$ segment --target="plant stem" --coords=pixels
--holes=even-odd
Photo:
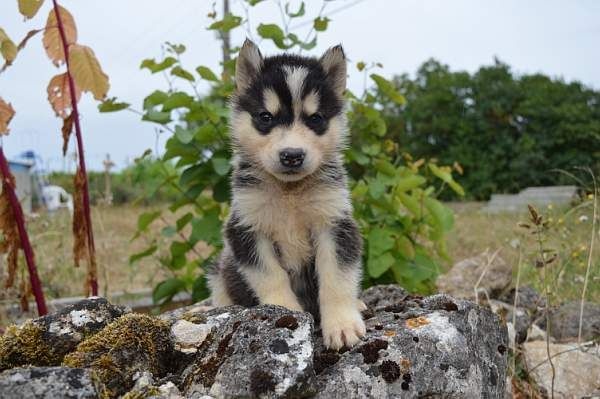
[[[47,315],[47,309],[41,283],[36,268],[33,250],[26,230],[24,217],[21,205],[14,191],[13,183],[11,177],[11,173],[6,159],[4,155],[2,147],[0,145],[0,169],[3,181],[3,189],[7,189],[6,193],[11,206],[15,222],[17,226],[19,235],[20,245],[23,250],[29,274],[32,289],[36,302],[39,316]]]
[[[83,191],[83,208],[87,234],[87,244],[89,255],[88,264],[91,268],[92,261],[95,257],[95,249],[91,217],[88,184],[84,154],[83,142],[74,81],[71,74],[69,66],[69,44],[67,41],[65,32],[61,17],[57,0],[53,0],[53,5],[64,53],[67,72],[66,71],[71,95],[72,111],[74,121],[78,153],[79,168],[84,178]],[[91,276],[90,285],[91,292],[93,296],[98,296],[98,285],[95,273]]]

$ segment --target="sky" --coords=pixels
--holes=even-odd
[[[310,54],[319,55],[328,47],[341,42],[350,61],[381,62],[384,68],[376,72],[388,77],[403,73],[413,74],[422,62],[433,57],[457,70],[475,71],[482,65],[491,64],[495,56],[507,63],[519,74],[540,72],[569,81],[576,80],[600,90],[600,1],[591,0],[337,0],[327,2],[323,13],[331,19],[328,30],[319,36],[318,45]],[[205,29],[212,21],[206,16],[213,8],[214,0],[61,0],[61,4],[73,14],[78,28],[78,42],[92,47],[111,83],[110,96],[131,103],[133,108],[140,109],[144,97],[154,90],[167,88],[164,77],[138,68],[144,58],[162,58],[161,45],[166,41],[185,44],[188,50],[182,57],[184,66],[191,70],[201,64],[219,71],[220,45],[213,32]],[[47,169],[74,171],[73,156],[62,157],[61,120],[55,117],[47,100],[46,87],[52,76],[61,72],[47,59],[39,34],[31,40],[12,66],[0,75],[0,97],[12,104],[17,113],[11,124],[11,133],[1,141],[8,158],[14,158],[23,151],[32,150],[40,155]],[[99,170],[107,153],[120,169],[126,166],[147,149],[160,151],[167,135],[157,133],[154,125],[141,121],[139,115],[128,111],[101,115],[97,110],[97,103],[88,92],[79,102],[88,169]],[[26,22],[18,12],[16,0],[1,0],[0,5],[0,25],[16,43],[28,32],[44,26],[52,2],[47,0],[36,17]],[[282,23],[276,0],[266,0],[250,10],[248,17],[252,27],[262,23]],[[350,66],[349,84],[350,90],[361,91],[364,84],[363,75]],[[310,21],[306,18],[290,25],[303,38],[310,29]],[[315,17],[324,2],[320,0],[307,0],[306,15]],[[240,0],[231,0],[231,12],[246,17]],[[264,54],[272,54],[277,51],[271,43],[257,40]],[[247,32],[240,30],[231,37],[234,45],[242,42]],[[291,9],[297,8],[301,1],[291,0]],[[222,1],[216,0],[216,8],[220,11]],[[206,92],[207,86],[199,85],[200,92]],[[75,148],[72,139],[69,152]]]

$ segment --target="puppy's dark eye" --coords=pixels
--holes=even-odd
[[[318,113],[315,113],[311,115],[310,114],[309,119],[310,123],[314,125],[319,125],[323,123],[324,119],[322,115]]]
[[[270,124],[273,120],[273,115],[269,112],[263,112],[258,115],[258,118],[260,122],[266,124]]]

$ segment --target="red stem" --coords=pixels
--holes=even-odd
[[[83,142],[81,129],[74,81],[70,72],[69,61],[69,47],[60,14],[57,0],[53,0],[53,5],[64,53],[67,70],[67,75],[71,96],[72,110],[75,127],[76,138],[78,151],[79,167],[84,177],[83,196],[83,206],[85,221],[87,226],[88,240],[88,249],[90,253],[90,257],[93,257],[95,253],[95,247],[92,227],[87,175],[84,154]],[[97,297],[98,293],[98,285],[95,275],[90,282],[92,295]]]
[[[21,247],[24,253],[28,269],[32,289],[36,302],[39,316],[47,315],[47,309],[43,292],[34,259],[34,255],[25,226],[25,221],[21,205],[14,191],[11,178],[11,173],[6,159],[4,155],[2,147],[0,145],[0,172],[5,183],[2,187],[7,190],[7,194],[18,230]]]

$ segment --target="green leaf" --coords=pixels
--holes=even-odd
[[[214,169],[216,173],[222,176],[223,176],[227,175],[231,167],[231,165],[228,159],[217,157],[213,157],[211,160]]]
[[[169,97],[167,93],[164,92],[159,90],[156,90],[153,92],[145,98],[143,103],[143,107],[145,110],[150,109],[158,105],[162,105],[167,98]]]
[[[328,26],[330,19],[326,17],[318,17],[314,19],[314,21],[313,26],[316,31],[321,32],[326,30]]]
[[[369,256],[378,256],[391,249],[394,247],[395,241],[394,233],[391,230],[382,228],[375,228],[370,231],[368,238],[368,246]]]
[[[383,159],[378,159],[373,162],[373,165],[377,171],[381,172],[389,176],[396,176],[397,172],[396,168],[388,161]]]
[[[188,212],[177,220],[176,223],[176,231],[181,231],[193,218],[193,214],[190,212]]]
[[[178,293],[185,290],[185,282],[178,278],[169,278],[156,286],[153,292],[153,301],[155,304],[168,302]]]
[[[98,105],[99,112],[103,113],[114,112],[122,110],[127,108],[131,105],[130,104],[125,102],[117,102],[116,96],[105,100]]]
[[[297,12],[290,12],[289,7],[289,3],[286,3],[285,7],[285,11],[287,15],[291,18],[297,18],[305,15],[305,5],[304,1],[302,1],[300,6]]]
[[[395,260],[391,253],[387,252],[380,256],[373,256],[369,255],[367,267],[370,276],[374,278],[378,278],[390,268],[394,264]]]
[[[278,48],[285,49],[289,48],[291,46],[287,46],[284,41],[285,37],[284,33],[278,25],[274,24],[260,24],[257,30],[258,34],[262,37],[266,39],[271,39]]]
[[[210,296],[210,290],[208,289],[206,276],[204,274],[198,277],[197,277],[193,284],[192,289],[192,302],[198,302],[207,298]]]
[[[426,180],[423,176],[417,175],[410,175],[408,176],[399,178],[394,186],[394,192],[398,193],[408,191],[420,186],[426,182]]]
[[[193,139],[194,138],[193,133],[188,130],[183,128],[179,125],[177,125],[175,129],[175,137],[183,144],[189,144]]]
[[[193,100],[191,96],[184,92],[175,92],[168,95],[168,97],[164,100],[163,105],[162,111],[166,112],[178,108],[185,107],[189,107]]]
[[[427,209],[434,218],[438,226],[440,226],[443,232],[448,232],[453,229],[454,221],[454,216],[452,210],[443,205],[442,203],[435,199],[430,197],[424,197],[424,204]]]
[[[137,229],[140,231],[146,231],[149,226],[157,219],[161,216],[162,212],[160,211],[154,211],[152,212],[145,212],[141,214],[138,218],[137,225]]]
[[[166,124],[170,122],[171,122],[170,113],[171,112],[162,112],[153,110],[149,110],[143,115],[142,120],[153,122],[160,124]]]
[[[156,252],[158,248],[156,244],[151,245],[151,246],[144,250],[134,254],[129,257],[129,263],[130,265],[142,259],[143,258],[150,256]]]
[[[169,42],[166,42],[167,48],[167,50],[175,54],[180,55],[184,53],[186,49],[185,45],[181,44],[173,44]]]
[[[225,177],[218,181],[215,185],[213,189],[213,198],[218,202],[227,202],[230,200],[231,194],[229,179]]]
[[[377,74],[371,74],[370,77],[376,84],[379,90],[390,99],[399,105],[403,105],[406,101],[404,97],[398,92],[393,83],[386,79],[382,76]]]
[[[168,56],[158,64],[154,59],[147,59],[143,60],[140,66],[140,69],[149,69],[153,74],[164,70],[168,68],[177,63],[177,60],[173,57]]]
[[[173,75],[192,82],[196,80],[195,79],[193,75],[188,71],[179,66],[177,66],[172,69],[170,73]]]
[[[428,163],[429,168],[434,175],[443,181],[448,184],[451,189],[461,196],[465,195],[464,189],[455,181],[452,176],[451,171],[443,169],[432,163]]]
[[[212,70],[205,66],[198,66],[196,69],[197,73],[201,76],[202,79],[215,82],[219,82],[219,78],[217,76]]]
[[[191,241],[203,241],[209,244],[214,245],[219,244],[221,240],[221,230],[222,224],[216,212],[206,213],[205,217],[199,218],[195,218],[192,222],[192,233],[190,237]]]
[[[210,30],[218,30],[222,32],[227,32],[235,28],[241,24],[242,18],[229,13],[221,20],[213,23],[207,28]]]
[[[375,199],[379,199],[386,191],[386,187],[384,182],[380,179],[373,179],[368,181],[369,191],[371,197]]]

